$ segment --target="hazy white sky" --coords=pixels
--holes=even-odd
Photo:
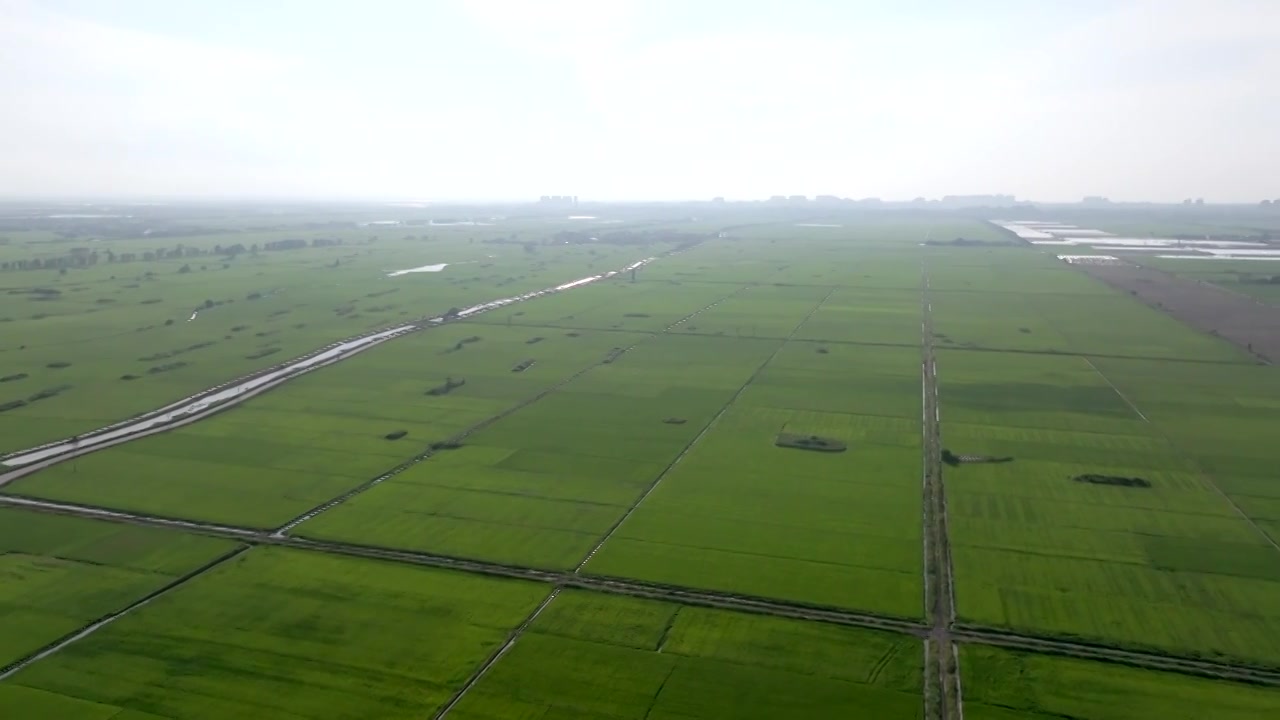
[[[0,0],[0,195],[299,196],[417,199],[528,199],[543,194],[573,194],[592,199],[758,198],[777,193],[892,198],[997,192],[1044,200],[1073,200],[1090,193],[1124,199],[1249,201],[1280,195],[1280,0],[900,0],[896,2],[705,0],[366,0],[357,3],[308,0]]]

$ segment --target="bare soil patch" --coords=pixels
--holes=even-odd
[[[1157,270],[1129,263],[1108,265],[1074,265],[1080,270],[1162,311],[1195,328],[1227,340],[1269,363],[1280,361],[1280,309],[1215,286],[1179,277]]]

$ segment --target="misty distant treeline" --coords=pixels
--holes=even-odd
[[[27,270],[55,270],[92,267],[101,264],[111,264],[158,261],[189,258],[212,257],[231,259],[243,254],[255,255],[261,252],[272,252],[308,248],[338,246],[344,243],[343,239],[329,238],[316,238],[309,241],[305,239],[287,239],[246,246],[241,243],[229,245],[215,245],[211,250],[179,244],[174,247],[132,252],[115,252],[109,249],[99,250],[88,247],[71,247],[65,255],[52,257],[21,259],[0,262],[0,271]]]

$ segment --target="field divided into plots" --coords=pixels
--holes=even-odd
[[[787,340],[845,287],[799,283],[811,266],[771,260],[770,250],[754,246],[751,265],[769,266],[768,283],[706,283],[720,290],[708,295],[701,285],[689,296],[663,278],[618,285],[638,289],[634,305],[600,302],[589,321],[608,326],[634,315],[658,316],[669,329],[469,437],[465,447],[438,455],[295,530],[306,537],[387,546],[547,568],[572,569],[580,565],[620,520],[627,518],[582,571],[918,618],[921,612],[919,503],[920,443],[918,274],[912,287],[879,290],[896,298],[882,314],[851,306],[870,333],[915,338],[906,348]],[[815,453],[775,446],[780,431],[836,438],[850,445],[845,453]],[[862,259],[847,250],[850,266],[873,274],[877,266],[904,267],[904,256],[881,249]],[[724,251],[724,244],[710,244],[669,259],[672,265],[697,265]],[[567,314],[584,312],[561,307],[530,320],[527,313],[510,322],[568,323]],[[837,306],[848,312],[854,291],[847,291]],[[675,315],[689,320],[672,326]]]
[[[354,230],[244,232],[147,239],[105,239],[92,243],[96,264],[63,274],[53,269],[5,273],[0,293],[0,377],[15,379],[0,383],[0,406],[55,389],[55,394],[0,413],[0,454],[88,431],[178,400],[199,391],[368,330],[547,287],[621,267],[672,247],[659,241],[640,247],[600,244],[593,246],[540,244],[532,255],[516,245],[478,245],[476,239],[492,240],[492,232],[478,228],[434,227],[408,235]],[[56,242],[22,248],[0,244],[0,261],[43,253],[66,254],[67,246]],[[386,277],[388,272],[432,263],[451,263],[443,272]],[[289,239],[333,244],[269,252],[265,244]]]
[[[0,640],[0,668],[14,663],[97,619],[123,609],[235,548],[234,543],[170,532],[0,508]]]
[[[748,288],[691,322],[685,332],[748,333],[750,320],[777,311],[776,319],[755,322],[755,334],[792,338],[782,345],[708,431],[671,470],[584,567],[585,572],[912,617],[921,615],[920,534],[919,264],[916,252],[885,238],[855,249],[826,241],[831,229],[815,230],[802,253],[767,242],[746,250],[759,276],[774,286]],[[846,452],[822,453],[779,447],[774,442],[781,433],[827,437],[847,444]],[[884,307],[861,301],[886,297]],[[904,347],[876,347],[880,342],[902,343]],[[686,263],[697,261],[694,253],[680,257]]]
[[[271,392],[204,421],[57,465],[7,486],[7,491],[39,497],[246,526],[273,527],[375,476],[476,423],[505,410],[605,358],[618,343],[636,342],[641,336],[598,333],[533,332],[525,328],[449,325],[400,338],[340,364],[292,381]],[[519,373],[512,369],[530,358],[535,363]],[[407,434],[392,441],[385,436],[402,431]]]
[[[929,251],[930,277],[934,300],[935,343],[941,348],[995,350],[1246,363],[1254,361],[1245,351],[1205,334],[1195,332],[1173,318],[1094,281],[1049,254],[1022,248]]]
[[[1273,541],[1280,544],[1280,483],[1274,471],[1280,452],[1275,443],[1275,420],[1280,409],[1280,377],[1271,366],[1238,367],[1210,372],[1189,363],[1153,363],[1112,359],[1097,360],[1097,366],[1120,390],[1142,408],[1150,423]]]
[[[666,466],[673,461],[777,346],[777,341],[750,339],[714,339],[667,335],[645,341],[612,362],[593,369],[543,399],[500,420],[468,438],[465,448],[444,452],[298,528],[297,533],[310,537],[391,546],[540,567],[571,569],[577,565]]]
[[[742,228],[615,279],[413,334],[290,383],[213,418],[42,470],[2,491],[164,515],[270,529],[479,423],[465,439],[293,529],[292,535],[685,587],[913,619],[922,618],[921,258],[928,257],[945,447],[962,456],[1014,457],[1012,462],[945,467],[959,621],[1169,652],[1278,666],[1280,555],[1265,535],[1280,532],[1280,500],[1268,423],[1280,404],[1273,370],[1027,247],[920,247],[922,239],[1003,241],[1007,236],[977,221],[904,215],[875,221],[853,216]],[[265,546],[252,548],[0,683],[0,716],[135,720],[247,717],[430,717],[464,687],[553,590],[549,585]],[[456,720],[569,717],[599,720],[812,717],[923,718],[923,646],[916,637],[566,589],[558,594],[448,712]],[[162,587],[234,546],[188,535],[0,511],[0,570],[20,581],[0,592],[0,653],[20,656]],[[1261,717],[1279,705],[1274,691],[966,645],[961,657],[969,717],[1001,720],[1065,717]],[[447,294],[429,277],[413,297],[442,301],[489,287],[507,288],[658,253],[662,245],[522,249],[505,241],[465,248],[460,234],[454,250],[503,256],[466,264]],[[777,446],[780,434],[842,443],[842,453]],[[1075,481],[1084,474],[1143,479],[1149,487]]]
[[[760,719],[786,717],[870,717],[908,720],[921,717],[922,652],[918,640],[901,636],[634,599],[568,591],[556,598],[514,647],[448,716],[457,720],[505,720],[509,718],[564,717],[622,720]]]
[[[256,548],[201,576],[92,635],[31,666],[0,685],[0,714],[6,717],[109,718],[206,718],[259,717],[320,718],[345,717],[414,718],[429,716],[463,684],[472,671],[547,594],[546,586],[272,548]]]
[[[920,451],[918,350],[834,345],[822,354],[817,344],[792,341],[783,348],[720,420],[635,511],[585,568],[587,572],[757,595],[913,617],[921,614],[920,547]],[[848,445],[846,452],[826,453],[779,447],[774,442],[781,432],[838,439]]]
[[[1062,349],[1049,353],[1005,353],[958,349],[938,352],[943,444],[955,455],[1013,459],[1002,463],[965,463],[945,469],[959,616],[962,621],[1139,646],[1173,653],[1280,664],[1275,597],[1280,590],[1280,552],[1218,492],[1216,473],[1206,471],[1215,459],[1229,464],[1242,498],[1256,498],[1257,523],[1264,526],[1276,491],[1258,469],[1276,456],[1259,438],[1267,433],[1264,409],[1278,397],[1271,369],[1231,360],[1234,348],[1184,327],[1166,328],[1164,322],[1127,326],[1105,354],[1137,356],[1165,352],[1211,362],[1178,362],[1091,357],[1098,345],[1075,342],[1072,324],[1097,323],[1096,305],[1083,304],[1068,323],[1037,313],[1049,331],[1064,327]],[[1033,323],[1021,317],[1035,291],[994,286],[982,296],[991,309],[988,325]],[[959,292],[932,295],[938,333],[960,336],[945,310]],[[1230,436],[1233,427],[1239,439],[1228,448],[1212,439]],[[1140,478],[1147,485],[1117,484],[1114,479]],[[1198,439],[1193,429],[1217,426]],[[1066,283],[1046,278],[1046,287]]]

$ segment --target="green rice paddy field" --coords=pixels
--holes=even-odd
[[[1040,330],[1086,324],[1100,306],[1127,300],[1099,286],[1081,286],[1075,293],[1043,292],[1067,321],[1033,311],[1038,305],[1015,304],[1008,326],[999,299],[1009,293],[993,279],[981,296],[992,310],[987,316],[990,336],[972,336],[975,348],[939,352],[944,444],[956,454],[1015,458],[1009,463],[961,465],[946,472],[958,609],[962,621],[1142,646],[1180,654],[1239,659],[1262,664],[1280,663],[1276,593],[1280,591],[1280,557],[1272,523],[1277,485],[1265,478],[1277,452],[1263,438],[1274,429],[1267,412],[1280,394],[1272,368],[1249,364],[1213,339],[1154,316],[1159,322],[1127,322],[1103,350],[1088,343],[1074,351],[1070,331],[1059,334],[1065,345],[1054,353],[996,352],[1017,347],[1007,338],[1036,336]],[[1074,481],[1085,474],[1144,478],[1151,487],[1127,487]],[[945,311],[936,318],[935,332],[969,340],[963,323],[950,323]],[[1042,268],[1046,288],[1066,289],[1054,274],[1076,276],[1064,266]],[[933,294],[934,309],[944,309],[959,295],[973,294],[942,291]],[[1037,327],[1031,334],[1007,332],[1011,324]],[[1152,312],[1133,303],[1133,316]]]
[[[1195,678],[1083,660],[1020,653],[989,647],[967,646],[961,650],[966,717],[978,720],[1044,720],[1050,718],[1086,718],[1090,720],[1130,720],[1134,718],[1156,718],[1172,720],[1251,720],[1273,716],[1277,705],[1275,690],[1245,684]]]
[[[51,300],[0,294],[2,376],[0,402],[59,382],[72,387],[54,397],[0,414],[0,450],[14,450],[96,427],[371,328],[659,258],[629,274],[404,336],[196,423],[51,466],[0,488],[1,493],[270,531],[413,458],[426,458],[290,530],[292,536],[818,606],[923,623],[921,331],[925,311],[933,317],[943,445],[957,455],[1014,458],[944,467],[959,623],[1152,651],[1280,668],[1280,486],[1274,480],[1280,376],[1242,351],[1110,290],[1032,246],[921,246],[924,239],[1006,241],[1007,235],[976,219],[924,214],[837,213],[809,228],[761,211],[750,226],[649,215],[589,231],[666,232],[638,242],[561,242],[588,225],[534,219],[488,226],[299,233],[344,239],[343,245],[241,255],[225,269],[210,257],[0,275],[5,288],[55,287]],[[923,645],[915,636],[716,609],[261,545],[223,561],[0,682],[0,716],[128,720],[242,718],[430,717],[445,708],[452,719],[924,718]],[[237,544],[171,531],[0,508],[0,669],[232,552]],[[1280,691],[966,644],[960,652],[967,716],[989,720],[1256,717],[1280,713]],[[842,442],[842,453],[776,445],[780,433]],[[190,364],[150,375],[140,357],[212,342],[161,361]],[[435,262],[458,263],[442,272],[385,277],[387,271]],[[1087,474],[1143,479],[1145,488],[1074,480]],[[229,239],[214,233],[182,240],[203,248]],[[685,239],[696,231],[703,242],[662,257]],[[294,234],[235,231],[263,242]],[[231,302],[186,317],[206,298]],[[116,253],[151,241],[113,240]]]
[[[230,542],[158,530],[0,508],[0,647],[0,669],[107,615],[122,609],[236,548]]]
[[[232,560],[0,684],[0,713],[10,717],[102,718],[349,717],[417,718],[443,704],[469,674],[547,594],[540,585],[260,547]]]
[[[671,247],[660,242],[644,248],[540,244],[531,255],[521,245],[484,243],[497,233],[464,228],[431,228],[429,233],[388,237],[389,231],[307,233],[312,236],[343,241],[344,245],[241,254],[234,258],[207,256],[99,264],[62,275],[55,269],[0,273],[0,378],[23,377],[0,383],[0,405],[56,388],[61,392],[16,410],[0,412],[0,452],[12,451],[91,430],[365,331],[443,313],[450,309],[540,289],[623,266]],[[99,243],[94,249],[120,254],[180,246],[205,250],[234,243],[249,246],[299,236],[295,233],[237,233],[175,240],[126,240]],[[388,272],[437,263],[458,263],[451,271],[386,277]],[[0,259],[24,257],[34,251],[0,245]]]
[[[667,720],[802,717],[883,718],[920,718],[922,661],[919,641],[901,636],[635,599],[568,591],[557,597],[506,657],[466,696],[449,716],[466,720],[557,717],[630,720],[663,718]]]

